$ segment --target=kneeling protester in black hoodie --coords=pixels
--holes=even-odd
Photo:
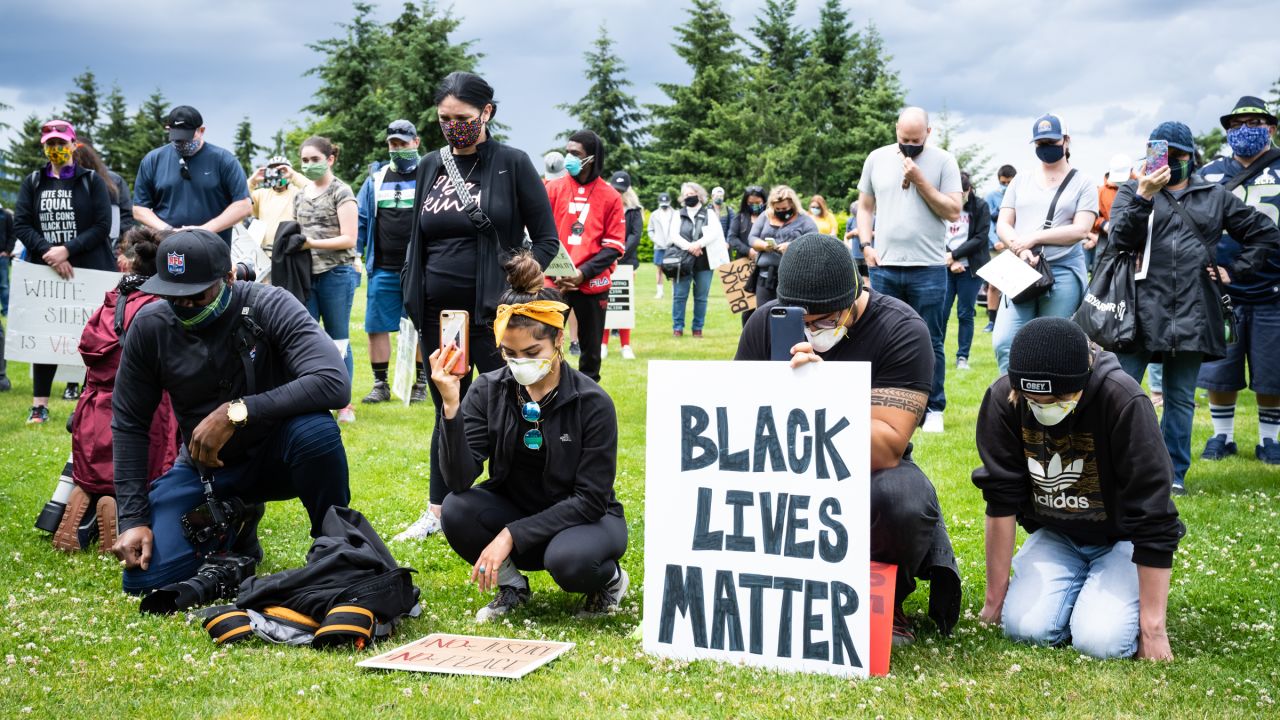
[[[530,253],[521,251],[506,264],[510,287],[498,308],[492,330],[506,366],[479,376],[461,400],[454,347],[431,354],[432,380],[442,396],[440,460],[443,477],[451,492],[443,501],[441,519],[446,538],[457,554],[473,565],[471,577],[482,591],[497,589],[496,598],[476,614],[477,623],[496,619],[530,600],[529,584],[520,570],[547,570],[561,589],[587,595],[580,617],[604,615],[618,608],[630,581],[619,563],[628,543],[624,512],[614,493],[617,458],[617,416],[612,400],[590,377],[569,367],[562,354],[567,307],[557,291],[543,287],[542,267]],[[489,479],[474,487],[488,459]]]
[[[1079,326],[1064,318],[1037,318],[1020,330],[1010,347],[1009,372],[989,387],[978,415],[977,445],[983,465],[972,474],[986,501],[987,592],[980,620],[1002,624],[1007,637],[1044,646],[1070,643],[1081,653],[1099,658],[1130,657],[1172,659],[1165,623],[1173,553],[1185,531],[1170,495],[1173,472],[1153,407],[1139,385],[1123,371],[1115,355],[1092,346]],[[1014,557],[1015,519],[1030,535]]]

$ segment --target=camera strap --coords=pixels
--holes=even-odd
[[[241,358],[245,373],[246,395],[256,394],[256,380],[254,366],[256,351],[256,341],[265,335],[264,331],[254,318],[253,311],[254,300],[259,291],[259,283],[248,283],[245,300],[240,312],[240,318],[241,322],[237,323],[233,332],[235,339],[235,349]]]

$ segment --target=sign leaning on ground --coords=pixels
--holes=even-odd
[[[11,361],[85,367],[77,347],[85,324],[102,303],[106,292],[118,286],[121,275],[117,273],[76,268],[72,279],[63,279],[49,267],[27,262],[12,263],[10,314],[5,339],[5,357]]]
[[[416,641],[358,663],[360,667],[382,669],[484,676],[518,679],[546,664],[573,648],[575,643],[532,640],[507,639],[434,633]]]
[[[605,327],[609,329],[631,329],[635,327],[634,282],[634,268],[629,265],[620,264],[615,269],[611,277],[611,286],[608,292],[608,300],[605,323]]]
[[[869,534],[869,366],[864,363],[824,363],[793,370],[784,362],[652,362],[649,366],[643,643],[646,652],[686,659],[711,659],[773,668],[851,676],[867,676],[870,655]]]

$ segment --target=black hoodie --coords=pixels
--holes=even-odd
[[[106,180],[87,168],[77,165],[71,179],[57,179],[49,177],[45,168],[25,176],[20,186],[14,212],[14,233],[27,250],[26,260],[33,263],[40,263],[45,253],[57,245],[63,245],[69,253],[69,262],[73,267],[108,271],[117,269],[109,235],[112,222],[111,202]],[[55,210],[41,210],[41,196],[44,189],[69,190],[75,228],[75,235],[66,239],[50,237],[51,228],[42,227],[42,214],[47,215]]]
[[[1099,350],[1094,358],[1094,369],[1076,409],[1056,426],[1044,427],[1035,418],[1024,399],[1009,403],[1010,385],[1007,375],[992,384],[982,402],[977,425],[977,446],[984,465],[973,472],[972,480],[982,491],[990,518],[1017,515],[1019,523],[1030,533],[1046,525],[1083,544],[1109,544],[1127,539],[1134,544],[1133,563],[1150,567],[1169,568],[1180,538],[1186,533],[1170,496],[1172,468],[1153,407],[1139,385],[1122,370],[1116,355]]]

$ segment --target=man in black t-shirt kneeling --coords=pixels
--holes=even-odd
[[[740,339],[736,360],[770,360],[769,309],[775,305],[803,307],[807,341],[792,347],[792,368],[811,362],[834,361],[865,361],[871,364],[871,560],[894,564],[898,567],[893,630],[895,646],[913,641],[912,629],[902,609],[903,600],[916,588],[915,578],[931,581],[929,613],[943,634],[949,634],[959,617],[961,590],[958,569],[934,486],[911,458],[911,437],[925,411],[932,381],[934,356],[929,332],[923,320],[906,303],[862,287],[847,248],[834,237],[810,233],[793,242],[779,265],[777,300],[761,307],[749,320]]]

